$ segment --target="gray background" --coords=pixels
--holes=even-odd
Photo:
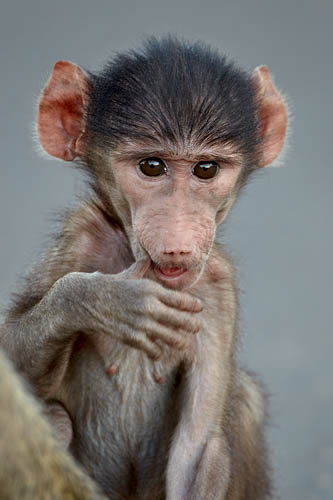
[[[137,45],[145,34],[177,33],[192,39],[201,38],[229,54],[249,70],[262,63],[268,64],[279,86],[288,97],[293,118],[292,133],[284,167],[267,169],[251,183],[233,211],[222,237],[233,250],[238,264],[241,289],[241,328],[244,335],[242,359],[265,380],[271,396],[271,421],[267,432],[273,452],[276,478],[281,499],[294,500],[327,500],[333,498],[333,465],[332,310],[332,136],[332,40],[333,2],[329,0],[230,1],[207,0],[203,2],[192,0],[93,1],[89,0],[25,1],[12,0],[1,4],[0,17],[1,114],[0,119],[1,168],[0,173],[0,306],[6,304],[18,278],[36,256],[52,227],[52,212],[70,202],[83,186],[80,175],[59,161],[48,161],[38,156],[32,140],[35,113],[34,104],[54,62],[59,59],[68,59],[94,70],[114,51]]]

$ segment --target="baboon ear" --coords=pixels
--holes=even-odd
[[[38,135],[40,142],[43,147],[49,154],[67,161],[70,161],[82,154],[83,139],[85,130],[85,110],[87,99],[89,85],[89,81],[88,77],[80,67],[72,63],[64,61],[60,61],[55,64],[52,74],[43,91],[40,100],[39,105],[37,125]]]
[[[260,132],[260,144],[258,160],[258,166],[263,167],[273,162],[278,156],[282,149],[286,133],[287,125],[287,110],[283,99],[273,84],[268,68],[265,66],[260,66],[255,69],[252,75],[253,84],[256,90],[258,106],[258,112]]]

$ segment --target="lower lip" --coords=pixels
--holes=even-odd
[[[170,280],[178,278],[186,273],[187,271],[186,269],[178,268],[179,267],[168,269],[164,269],[164,270],[158,267],[155,267],[155,272],[158,276],[168,280]]]

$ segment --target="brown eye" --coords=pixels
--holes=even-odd
[[[219,171],[219,167],[217,163],[213,161],[202,161],[197,164],[196,164],[192,170],[193,175],[203,180],[210,179],[217,175],[218,171]]]
[[[163,161],[157,158],[148,158],[140,161],[139,166],[139,167],[141,171],[144,175],[152,177],[156,177],[162,175],[166,173],[167,169]]]

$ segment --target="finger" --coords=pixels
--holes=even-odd
[[[156,321],[162,325],[182,330],[186,332],[195,333],[199,331],[201,327],[201,323],[198,317],[186,311],[175,310],[175,309],[164,304],[160,303],[158,307],[150,307],[150,316]]]
[[[200,299],[189,294],[188,293],[175,291],[174,290],[162,289],[159,294],[158,297],[164,304],[170,307],[173,307],[182,311],[195,312],[201,312],[203,308]]]
[[[136,331],[129,327],[122,325],[121,329],[123,334],[124,334],[123,339],[124,343],[130,346],[138,349],[145,352],[153,360],[157,360],[161,357],[162,353],[161,348],[156,344],[149,339],[146,334],[138,331]]]
[[[140,325],[140,330],[142,329],[150,338],[150,340],[154,342],[157,340],[159,340],[170,346],[179,350],[183,350],[188,347],[189,341],[189,337],[185,331],[181,332],[171,328],[166,325],[161,324],[153,320],[148,319]]]

